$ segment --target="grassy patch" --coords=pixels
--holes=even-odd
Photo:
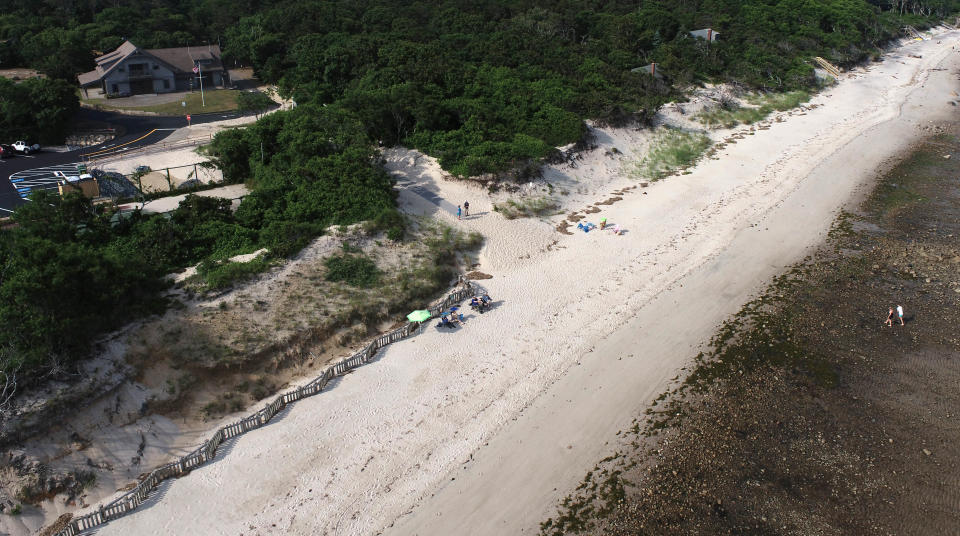
[[[177,115],[211,113],[238,110],[237,96],[239,92],[231,90],[204,90],[202,99],[199,91],[184,94],[181,99],[171,102],[147,106],[122,106],[123,100],[111,99],[84,99],[83,102],[101,109],[118,110],[135,110],[156,113],[162,115]],[[182,106],[181,102],[186,102],[186,106]]]
[[[642,178],[653,180],[658,180],[677,170],[694,164],[712,144],[710,138],[701,132],[691,132],[673,129],[666,129],[653,142],[647,155],[637,166],[635,174]]]
[[[696,116],[696,120],[708,127],[715,127],[732,128],[739,124],[752,124],[765,118],[774,111],[784,111],[795,108],[810,99],[810,94],[805,91],[793,91],[784,93],[771,93],[750,95],[746,100],[751,107],[737,106],[706,111]]]
[[[525,217],[534,217],[549,214],[556,210],[559,206],[554,199],[547,197],[540,197],[536,198],[517,200],[510,199],[503,203],[494,205],[494,211],[501,213],[506,219],[513,219]]]

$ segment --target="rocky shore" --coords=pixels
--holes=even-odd
[[[890,169],[854,213],[844,213],[835,224],[825,247],[783,277],[721,328],[690,374],[617,438],[623,446],[616,455],[601,462],[563,502],[557,515],[541,524],[541,534],[947,534],[960,527],[960,490],[955,486],[960,477],[960,338],[956,326],[960,290],[960,182],[956,159],[960,156],[960,123],[926,126],[930,136]],[[889,306],[904,306],[905,324],[884,325]]]

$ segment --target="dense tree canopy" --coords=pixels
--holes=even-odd
[[[116,48],[125,38],[147,48],[221,42],[229,65],[251,65],[265,81],[276,83],[299,103],[340,104],[363,122],[371,140],[412,145],[437,156],[447,170],[459,175],[504,171],[543,156],[554,146],[576,141],[584,132],[581,119],[590,118],[614,124],[644,117],[688,84],[710,79],[732,80],[765,89],[791,89],[813,83],[810,56],[821,55],[843,65],[865,59],[907,23],[923,26],[960,8],[960,0],[634,0],[487,1],[430,3],[395,0],[148,0],[64,2],[49,0],[12,0],[0,18],[0,65],[25,64],[72,83],[76,74],[92,68],[94,55]],[[722,34],[713,46],[690,36],[688,31],[711,26]],[[630,70],[649,62],[658,62],[666,82]]]
[[[24,139],[31,143],[61,143],[72,119],[79,106],[75,93],[76,87],[63,80],[39,78],[33,78],[18,83],[0,77],[0,141],[9,143],[18,139]]]
[[[404,235],[389,179],[378,160],[377,143],[411,145],[437,157],[445,169],[461,176],[529,169],[556,147],[582,139],[585,119],[621,125],[647,117],[663,103],[704,81],[733,81],[760,89],[787,90],[815,84],[810,58],[818,54],[843,65],[865,60],[907,24],[924,27],[960,8],[960,0],[500,0],[422,2],[394,0],[7,0],[0,16],[0,67],[30,66],[50,77],[17,83],[0,79],[0,137],[55,139],[76,107],[75,74],[92,69],[94,58],[128,39],[145,49],[220,42],[228,66],[248,66],[299,104],[294,109],[268,115],[250,127],[222,131],[208,150],[229,181],[246,181],[252,191],[235,212],[224,200],[191,197],[169,216],[135,214],[122,220],[78,197],[57,198],[41,194],[14,214],[17,228],[0,233],[0,371],[20,366],[35,373],[57,370],[81,358],[97,335],[161,306],[162,274],[193,263],[214,261],[267,246],[277,256],[291,255],[328,225],[373,220],[397,237]],[[691,36],[689,31],[708,27],[720,32],[720,41],[711,44]],[[664,80],[631,70],[656,61]],[[256,111],[265,104],[248,95],[243,105]]]

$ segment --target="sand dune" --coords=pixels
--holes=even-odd
[[[409,212],[436,216],[486,235],[479,268],[495,277],[482,282],[499,304],[491,313],[467,318],[466,328],[450,333],[428,329],[421,336],[390,346],[377,361],[343,378],[330,392],[299,402],[277,422],[228,444],[226,456],[162,487],[140,512],[108,524],[97,534],[510,534],[534,532],[553,506],[601,457],[617,448],[612,439],[691,359],[716,326],[787,265],[799,259],[825,235],[837,211],[855,198],[885,161],[915,139],[924,123],[956,113],[951,103],[960,32],[948,32],[928,41],[910,43],[815,98],[811,109],[769,121],[686,174],[625,192],[637,183],[623,172],[637,158],[643,141],[632,131],[598,131],[599,146],[574,167],[549,168],[546,175],[569,191],[565,211],[581,210],[618,192],[623,199],[586,215],[593,223],[603,216],[629,230],[623,237],[604,232],[561,234],[554,229],[561,218],[506,220],[492,210],[493,199],[477,186],[445,180],[432,159],[399,149],[386,152],[389,165],[399,175],[455,205],[469,199],[474,217],[463,221],[407,188],[400,203]]]

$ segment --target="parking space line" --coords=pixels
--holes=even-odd
[[[73,174],[77,172],[77,163],[68,163],[25,170],[11,174],[8,179],[19,195],[23,199],[28,199],[29,194],[33,191],[38,190],[52,190],[57,188],[60,178],[54,173],[58,171]]]

